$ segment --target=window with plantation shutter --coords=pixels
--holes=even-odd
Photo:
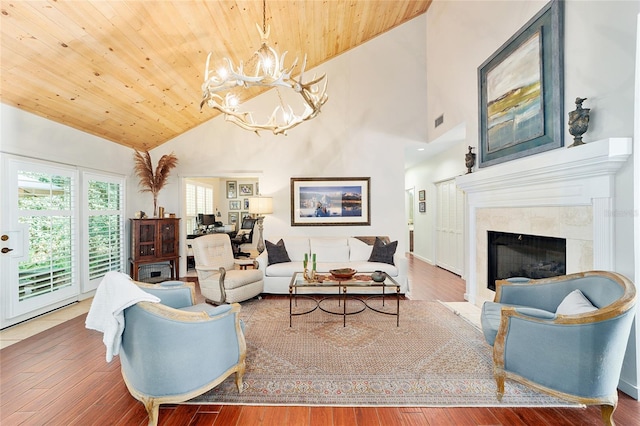
[[[124,236],[124,178],[90,173],[83,173],[84,189],[84,206],[85,212],[83,216],[86,222],[84,240],[84,271],[83,290],[87,291],[97,287],[102,277],[109,271],[125,271]]]
[[[205,188],[204,197],[205,195],[205,200],[204,213],[207,214],[212,214],[214,213],[213,208],[213,189],[211,188]]]
[[[29,234],[29,254],[18,266],[18,301],[20,302],[58,291],[73,285],[76,267],[74,257],[76,229],[74,225],[77,219],[74,213],[76,178],[72,171],[49,169],[41,166],[41,170],[18,170],[18,223],[26,226]]]
[[[186,185],[186,215],[190,217],[194,217],[197,213],[196,202],[196,185],[188,183]]]
[[[199,213],[208,214],[214,213],[214,192],[212,186],[195,181],[187,181],[185,184],[185,195],[186,209],[185,226],[189,233],[197,229],[197,216]]]
[[[197,212],[201,213],[205,213],[206,204],[205,195],[205,188],[201,186],[197,186],[196,189],[197,190],[196,194],[196,208]]]

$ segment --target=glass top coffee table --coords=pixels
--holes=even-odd
[[[337,279],[329,273],[317,273],[315,281],[305,279],[303,272],[296,272],[292,276],[289,287],[290,317],[290,328],[292,324],[292,317],[308,314],[318,309],[328,313],[343,316],[343,326],[346,326],[346,317],[369,309],[382,314],[396,316],[396,325],[399,327],[400,285],[391,277],[384,272],[384,280],[380,282],[373,281],[371,277],[372,272],[361,272],[348,279]],[[298,306],[298,299],[304,299],[312,302],[303,307]],[[394,303],[388,299],[396,299]]]

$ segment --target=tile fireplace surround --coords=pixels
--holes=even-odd
[[[456,178],[456,183],[467,195],[467,242],[466,253],[468,257],[467,292],[465,296],[470,302],[480,306],[487,300],[493,300],[494,292],[487,288],[487,231],[493,231],[540,235],[563,238],[567,239],[567,274],[592,269],[612,270],[613,265],[613,215],[614,179],[617,172],[631,154],[632,138],[610,138],[575,147],[558,149],[494,166]]]

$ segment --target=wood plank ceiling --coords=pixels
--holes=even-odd
[[[213,57],[229,57],[236,63],[247,60],[259,46],[260,38],[255,26],[263,20],[263,0],[216,1],[196,0],[112,0],[90,1],[48,0],[1,0],[0,21],[1,33],[0,68],[1,76],[0,101],[4,103],[123,145],[140,150],[149,150],[214,117],[216,113],[207,108],[199,109],[205,60],[208,53],[213,52]],[[266,19],[271,28],[270,43],[280,51],[288,50],[287,65],[296,57],[308,56],[308,70],[425,12],[432,0],[294,0],[266,1]]]

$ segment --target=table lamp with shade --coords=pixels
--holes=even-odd
[[[273,213],[273,203],[271,197],[258,196],[249,198],[249,213],[256,215],[258,231],[258,241],[256,247],[257,251],[261,253],[265,250],[265,246],[263,236],[263,223],[264,215]]]

